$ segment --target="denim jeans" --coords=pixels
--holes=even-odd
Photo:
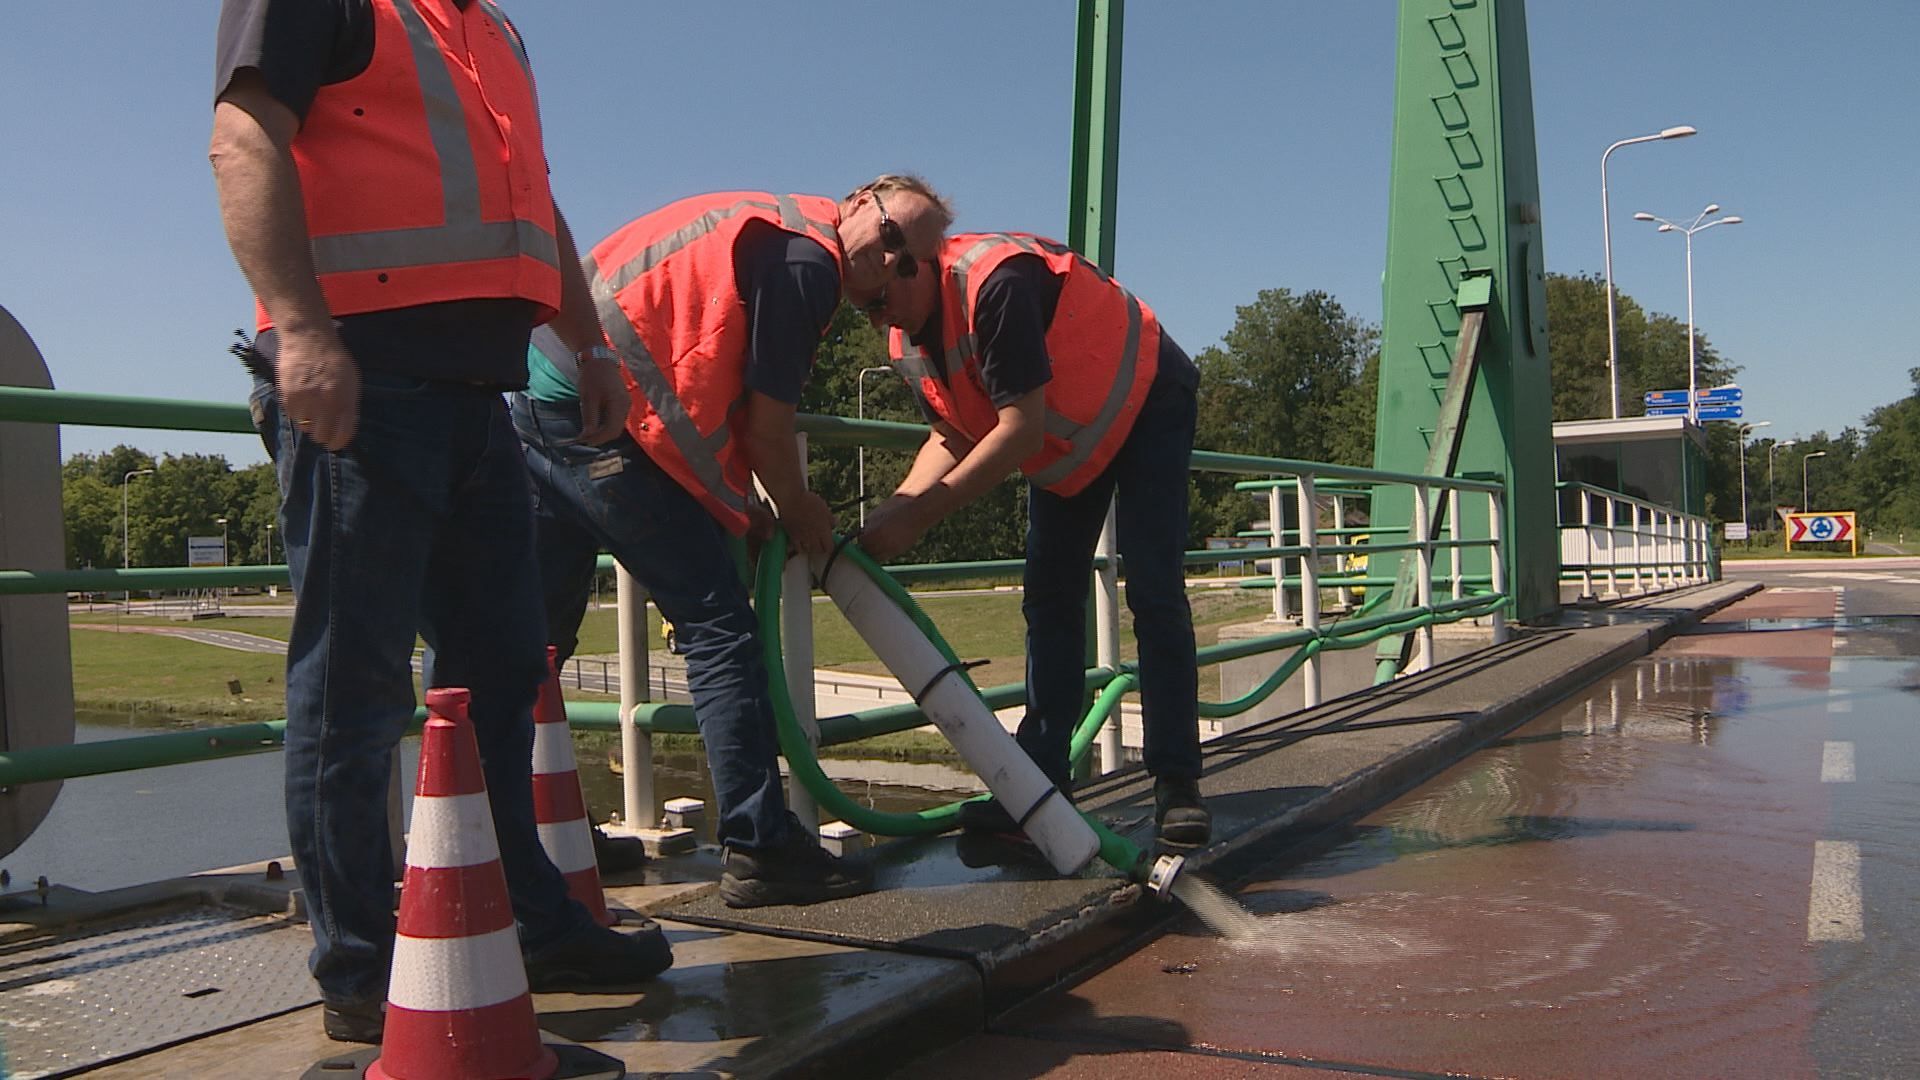
[[[269,382],[257,381],[250,400],[255,424],[275,464],[282,493],[283,536],[297,600],[288,650],[285,750],[287,823],[315,938],[311,972],[329,998],[360,999],[384,995],[393,940],[392,861],[385,812],[390,766],[415,704],[410,659],[417,630],[437,652],[436,685],[467,687],[503,867],[524,946],[538,949],[591,922],[540,847],[531,796],[532,704],[545,673],[543,628],[526,476],[502,398],[468,386],[370,374],[363,379],[357,435],[348,449],[331,453],[290,425]]]
[[[1201,772],[1197,710],[1197,669],[1191,611],[1186,597],[1183,560],[1189,517],[1188,459],[1195,431],[1196,399],[1192,389],[1164,379],[1154,384],[1125,442],[1104,472],[1079,493],[1067,498],[1030,485],[1023,610],[1026,620],[1028,708],[1016,738],[1055,784],[1068,787],[1070,736],[1085,712],[1086,619],[1091,563],[1110,497],[1115,501],[1118,548],[1124,564],[1125,593],[1138,646],[1144,729],[1144,757],[1147,770],[1158,778],[1197,779]]]
[[[722,526],[675,480],[662,470],[626,433],[603,447],[580,443],[581,419],[577,403],[540,402],[515,394],[511,410],[533,484],[538,551],[549,638],[563,660],[574,652],[598,553],[605,549],[644,586],[657,608],[673,625],[686,657],[689,686],[715,789],[718,841],[741,850],[777,847],[788,825],[777,760],[777,736],[755,617]]]

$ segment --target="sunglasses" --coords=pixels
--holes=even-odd
[[[917,274],[918,260],[906,250],[906,240],[903,229],[888,215],[877,189],[871,192],[880,218],[879,233],[883,250],[896,256],[895,270],[896,276],[903,279],[913,278]]]

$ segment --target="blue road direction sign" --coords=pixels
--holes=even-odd
[[[1671,390],[1649,391],[1644,394],[1644,404],[1650,408],[1656,407],[1679,406],[1683,411],[1689,402],[1688,390]]]
[[[1743,407],[1739,405],[1725,404],[1721,405],[1704,405],[1697,408],[1694,415],[1698,421],[1718,421],[1739,420],[1743,418]],[[1663,416],[1686,416],[1690,411],[1685,404],[1647,407],[1644,414],[1650,417]]]
[[[1743,400],[1743,392],[1741,387],[1731,385],[1701,390],[1695,396],[1696,403],[1701,406],[1734,404]]]

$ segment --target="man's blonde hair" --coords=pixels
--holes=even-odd
[[[919,195],[931,204],[934,218],[941,232],[945,232],[953,223],[955,216],[951,203],[922,178],[913,174],[883,174],[848,194],[846,201],[850,202],[865,192],[905,192]]]

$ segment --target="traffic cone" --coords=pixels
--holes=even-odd
[[[541,1041],[493,827],[476,741],[468,718],[469,692],[462,689],[433,689],[427,693],[428,716],[423,734],[411,834],[390,979],[384,1036],[379,1056],[365,1071],[369,1080],[425,1080],[446,1077],[543,1079],[555,1074],[557,1055]]]
[[[558,650],[550,645],[547,650],[548,677],[541,687],[534,707],[535,733],[532,760],[533,801],[541,846],[566,880],[570,896],[584,906],[592,917],[605,927],[619,921],[605,903],[595,852],[555,662]]]

